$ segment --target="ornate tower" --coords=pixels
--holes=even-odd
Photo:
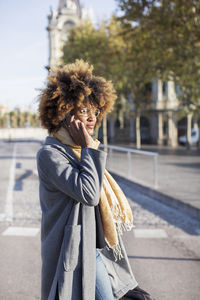
[[[79,0],[59,0],[59,4],[57,10],[53,11],[51,10],[48,16],[48,25],[47,29],[49,34],[49,67],[61,65],[60,64],[63,53],[63,46],[68,36],[70,29],[78,24],[82,17],[82,11]]]

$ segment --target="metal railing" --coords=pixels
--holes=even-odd
[[[100,147],[106,149],[107,147],[108,151],[108,154],[110,162],[112,162],[113,156],[113,150],[119,151],[122,152],[127,152],[128,171],[128,176],[131,180],[132,168],[131,155],[132,153],[142,155],[149,156],[153,157],[153,180],[154,184],[153,185],[156,190],[158,187],[158,153],[154,152],[139,150],[122,147],[117,146],[100,144]]]

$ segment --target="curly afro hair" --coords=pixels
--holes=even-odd
[[[82,60],[76,60],[75,63],[68,64],[61,68],[55,68],[48,77],[47,86],[41,93],[39,100],[39,117],[41,121],[41,125],[48,130],[49,133],[59,130],[67,114],[81,106],[82,104],[86,105],[90,104],[100,109],[100,114],[97,120],[97,125],[100,125],[103,116],[112,110],[114,102],[117,97],[111,81],[107,81],[102,77],[97,77],[92,74],[93,66]]]

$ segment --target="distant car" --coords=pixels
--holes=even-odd
[[[196,145],[199,141],[199,129],[197,128],[193,128],[191,131],[191,136],[190,143],[191,147],[192,145]],[[185,134],[184,136],[180,136],[179,139],[179,143],[183,145],[185,145],[187,142],[187,137]]]

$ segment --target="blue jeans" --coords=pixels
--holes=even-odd
[[[113,300],[113,295],[110,281],[109,276],[107,272],[106,268],[102,259],[98,251],[96,249],[96,289],[95,300]]]

